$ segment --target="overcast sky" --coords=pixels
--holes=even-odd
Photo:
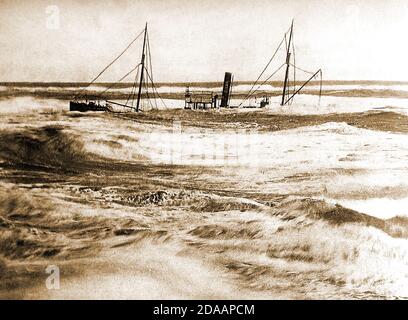
[[[294,1],[254,0],[194,0],[149,0],[85,1],[63,0],[48,1],[38,0],[17,1],[0,0],[0,81],[88,81],[116,56],[148,22],[155,81],[222,81],[225,70],[234,73],[236,80],[254,80],[270,57],[294,17],[295,22],[294,37],[296,48],[296,61],[299,66],[309,70],[323,69],[324,79],[397,80],[408,80],[408,43],[407,39],[408,21],[408,0],[327,1],[299,0]],[[140,61],[141,40],[101,80],[117,80]],[[283,55],[279,55],[276,65],[283,63]]]

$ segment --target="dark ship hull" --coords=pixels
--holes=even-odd
[[[70,111],[77,111],[81,112],[92,111],[111,111],[111,109],[109,107],[100,105],[93,102],[82,102],[70,101]]]

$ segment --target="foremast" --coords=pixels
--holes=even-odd
[[[292,39],[293,31],[293,19],[292,22],[290,30],[289,40],[287,46],[286,65],[286,69],[284,81],[282,96],[281,105],[282,106],[287,103],[285,101],[286,92],[288,85],[289,72],[290,60],[291,53],[290,51]]]
[[[144,74],[145,53],[146,40],[147,34],[147,22],[146,22],[144,34],[143,47],[142,51],[141,64],[141,69],[139,85],[138,92],[136,108],[136,112],[140,111],[139,110],[141,95],[142,86]]]

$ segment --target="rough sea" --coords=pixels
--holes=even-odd
[[[263,109],[183,110],[185,85],[165,84],[158,87],[166,105],[156,106],[145,101],[141,113],[69,112],[69,98],[78,88],[78,84],[0,84],[0,298],[47,299],[123,299],[392,299],[408,297],[408,83],[366,82],[324,83],[321,100],[317,97],[318,85],[312,85],[289,106],[280,107],[279,88],[271,84],[262,89],[272,94],[270,106]],[[49,268],[59,269],[59,290],[48,286]],[[111,98],[124,99],[131,88],[123,86]],[[234,88],[234,93],[245,93],[251,86],[242,84]],[[92,94],[104,89],[104,85],[94,85]],[[209,89],[198,84],[195,89]],[[214,85],[211,90],[221,89]]]

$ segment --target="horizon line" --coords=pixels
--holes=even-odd
[[[85,81],[0,81],[0,85],[7,84],[26,84],[24,83],[37,84],[88,84],[91,82]],[[376,82],[391,83],[408,83],[408,79],[406,80],[383,80],[379,79],[375,80],[359,79],[349,80],[340,80],[326,79],[321,82],[339,82],[343,83],[350,82],[357,82],[372,83]],[[155,84],[206,84],[223,83],[222,79],[217,81],[167,81],[155,82]],[[122,82],[118,83],[115,81],[103,81],[91,83],[94,84],[111,84],[115,83],[120,84],[132,84],[135,82]],[[241,83],[249,83],[251,84],[255,82],[254,80],[242,80],[238,81],[234,81],[234,84]],[[271,80],[264,83],[276,83],[283,82],[283,80]],[[296,83],[303,83],[304,81],[295,80]],[[312,80],[309,82],[320,82],[320,80]],[[293,81],[290,82],[293,83]]]

